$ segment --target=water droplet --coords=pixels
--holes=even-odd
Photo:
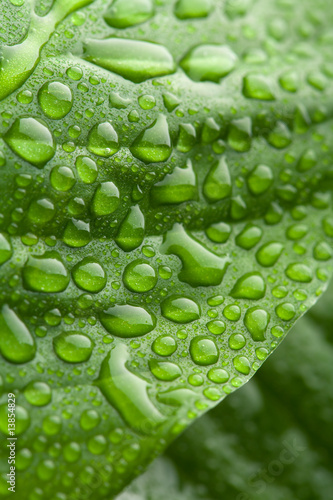
[[[149,110],[154,108],[156,105],[156,100],[154,96],[147,94],[143,94],[145,95],[141,95],[138,99],[138,102],[141,108],[145,110]]]
[[[247,329],[251,335],[254,341],[265,341],[265,334],[270,318],[270,316],[265,310],[258,307],[254,307],[249,309],[248,309],[245,315],[244,319],[244,323]]]
[[[61,430],[62,424],[61,420],[59,416],[52,414],[54,415],[49,415],[44,418],[43,423],[43,431],[49,436],[53,436],[59,434]]]
[[[237,236],[235,241],[237,245],[244,249],[248,250],[254,247],[260,241],[263,232],[261,228],[250,223],[246,225],[242,231]]]
[[[94,213],[98,216],[110,215],[112,213],[118,208],[120,201],[119,190],[113,182],[109,181],[110,182],[105,182],[99,185],[95,192],[92,202],[92,209]]]
[[[190,50],[180,62],[180,66],[191,79],[195,81],[210,81],[218,83],[220,79],[229,74],[235,67],[237,59],[236,55],[229,47],[221,45],[200,45]]]
[[[137,158],[144,162],[148,163],[153,162],[153,163],[166,161],[170,156],[172,150],[168,124],[165,115],[160,114],[157,119],[136,138],[130,149],[132,154]]]
[[[316,260],[325,261],[329,260],[333,256],[333,252],[331,247],[324,241],[320,241],[322,242],[318,242],[314,248],[313,253],[313,255]]]
[[[250,74],[245,76],[243,82],[243,92],[244,96],[248,98],[267,101],[271,101],[276,100],[272,90],[272,84],[270,80],[267,76],[260,74]]]
[[[212,320],[206,324],[207,327],[210,332],[215,335],[220,335],[225,331],[226,327],[226,326],[224,322],[220,320]]]
[[[104,122],[93,126],[89,133],[88,140],[88,144],[87,149],[92,153],[102,157],[109,157],[113,155],[118,151],[119,147],[118,139],[118,135],[112,125],[108,122]]]
[[[181,323],[183,324],[191,322],[200,318],[200,309],[197,303],[187,297],[172,295],[166,299],[162,302],[161,307],[162,315],[168,319],[177,323]]]
[[[28,211],[28,216],[31,221],[35,224],[44,224],[52,220],[55,215],[55,208],[53,202],[47,198],[37,199],[31,202]]]
[[[217,384],[221,384],[227,382],[229,378],[229,374],[226,370],[219,368],[213,368],[209,370],[208,375],[208,379],[213,382]]]
[[[95,258],[90,257],[86,257],[75,266],[72,271],[73,280],[78,287],[86,291],[94,293],[100,292],[106,285],[107,279],[105,271]]]
[[[13,251],[12,246],[10,240],[8,236],[2,233],[0,233],[0,265],[6,262],[11,258]]]
[[[297,165],[297,170],[301,172],[305,172],[313,168],[317,163],[317,155],[315,151],[310,149],[304,152],[302,156],[301,156]]]
[[[91,453],[95,455],[100,455],[104,453],[107,447],[107,443],[106,438],[102,435],[98,435],[90,438],[88,442],[87,447],[90,452]]]
[[[260,247],[256,254],[256,258],[259,264],[265,267],[272,267],[278,260],[284,248],[282,244],[278,242],[270,242]]]
[[[236,356],[233,360],[233,363],[236,370],[240,373],[247,375],[250,373],[251,368],[250,363],[247,357],[239,355],[240,356]]]
[[[165,334],[167,335],[162,335],[156,338],[152,345],[152,350],[157,354],[161,356],[169,356],[171,355],[176,351],[177,347],[177,343],[174,338],[169,335]]]
[[[110,351],[102,363],[101,369],[98,378],[95,382],[107,400],[120,414],[130,427],[141,433],[148,434],[157,426],[165,419],[152,403],[149,398],[147,390],[150,386],[147,382],[131,372],[126,367],[126,363],[129,357],[125,344],[118,344]]]
[[[46,116],[52,119],[60,119],[64,117],[68,114],[72,107],[73,103],[73,97],[70,88],[66,85],[60,82],[55,81],[53,82],[45,83],[41,88],[38,94],[38,100],[42,110]]]
[[[179,133],[177,143],[177,150],[181,152],[186,153],[188,152],[195,146],[196,142],[196,130],[192,124],[184,123],[179,125]]]
[[[157,400],[167,405],[178,407],[183,406],[187,406],[192,407],[195,400],[198,396],[194,391],[184,388],[173,388],[163,392],[159,392],[157,395]]]
[[[217,388],[213,387],[209,387],[204,389],[203,393],[206,398],[212,401],[217,401],[221,398],[221,394],[219,390]]]
[[[323,219],[322,223],[325,234],[329,237],[333,237],[333,217],[331,216],[327,216]]]
[[[246,344],[246,340],[244,336],[242,334],[238,333],[233,333],[229,338],[228,343],[229,347],[234,350],[238,350],[242,349],[245,345]]]
[[[223,316],[224,314],[225,318],[231,321],[238,321],[240,318],[241,314],[241,310],[239,306],[235,304],[230,304],[225,307],[223,311]]]
[[[122,29],[140,24],[150,19],[154,14],[154,6],[152,0],[115,0],[109,7],[104,14],[104,18],[107,24],[118,29]]]
[[[224,156],[219,161],[214,164],[211,168],[205,179],[203,187],[203,192],[205,196],[209,202],[214,202],[219,201],[231,195],[232,187],[231,183],[231,179],[229,169]]]
[[[48,405],[51,401],[52,397],[52,392],[50,386],[44,382],[36,381],[32,381],[25,387],[24,391],[24,395],[29,404],[36,406],[40,406],[39,407]]]
[[[274,178],[271,168],[267,166],[263,165],[257,165],[251,173],[247,180],[249,189],[253,195],[257,196],[262,194],[266,192],[271,186],[273,182]]]
[[[202,336],[197,336],[191,340],[190,349],[190,353],[193,360],[197,365],[205,366],[209,365],[214,364],[218,361],[219,355],[218,349],[214,341],[208,337]]]
[[[286,302],[286,303],[279,304],[276,308],[276,312],[279,318],[284,321],[289,321],[294,318],[294,317],[296,313],[294,305]]]
[[[41,256],[29,256],[29,257],[22,270],[23,284],[26,289],[37,292],[55,293],[64,291],[68,286],[70,279],[69,274],[57,252],[51,251],[50,252],[46,252]]]
[[[133,292],[137,292],[141,293],[150,291],[154,288],[157,282],[157,277],[155,269],[144,259],[137,259],[127,265],[124,271],[123,280],[126,287]]]
[[[51,170],[50,179],[51,183],[54,189],[63,192],[69,191],[74,185],[76,181],[74,174],[71,168],[66,166],[56,166]]]
[[[64,243],[70,247],[77,248],[83,247],[87,245],[91,241],[90,224],[83,221],[72,218],[67,224],[63,235],[63,239]]]
[[[307,225],[305,224],[299,223],[291,226],[287,229],[286,234],[288,238],[288,239],[295,240],[299,240],[303,238],[308,233],[309,229]]]
[[[308,283],[312,281],[313,277],[313,273],[311,269],[306,265],[302,263],[291,263],[293,264],[289,264],[286,270],[286,275],[292,280],[297,282],[301,282]]]
[[[118,74],[127,79],[137,83],[156,77],[170,74],[174,72],[176,68],[172,57],[168,50],[163,46],[155,43],[151,43],[144,41],[115,38],[110,38],[103,40],[88,40],[84,45],[85,51],[84,58],[108,70]]]
[[[299,80],[299,75],[297,71],[291,70],[289,70],[282,74],[279,80],[279,82],[282,88],[287,91],[290,92],[294,93],[298,91],[300,83]]]
[[[66,444],[63,449],[63,455],[66,462],[70,463],[74,463],[78,461],[81,456],[81,448],[79,444],[75,442],[71,442],[67,444]]]
[[[93,429],[97,427],[97,426],[100,422],[101,418],[97,411],[92,409],[87,409],[82,412],[80,419],[80,425],[83,430],[88,431]]]
[[[198,374],[191,374],[188,378],[188,382],[193,386],[197,387],[202,385],[204,382],[204,380],[202,376]]]
[[[219,126],[214,119],[215,118],[208,118],[205,122],[202,130],[201,137],[203,143],[208,144],[212,143],[213,142],[218,139],[220,132],[220,128]]]
[[[291,141],[292,140],[290,131],[287,126],[287,125],[280,121],[276,123],[276,125],[272,132],[269,134],[268,139],[269,144],[276,148],[277,149],[283,149],[290,145]]]
[[[231,233],[231,227],[227,224],[222,222],[218,222],[218,223],[213,224],[207,228],[205,232],[206,232],[207,237],[212,241],[216,243],[224,243],[228,240]]]
[[[100,318],[102,324],[108,332],[116,336],[124,338],[130,338],[145,335],[154,329],[156,325],[156,320],[155,316],[142,307],[124,304],[126,305],[116,305],[101,313]]]
[[[33,338],[26,326],[9,306],[5,304],[2,307],[0,317],[0,329],[1,333],[0,340],[0,351],[3,357],[9,362],[17,364],[25,363],[32,360],[34,358],[36,350],[36,346]]]
[[[165,234],[161,248],[162,253],[178,255],[182,262],[182,269],[178,276],[180,280],[185,282],[194,287],[201,286],[215,286],[220,284],[230,261],[228,257],[221,257],[216,255],[201,244],[188,235],[181,224],[175,224],[172,229]]]
[[[180,102],[180,101],[178,98],[178,97],[171,93],[167,92],[168,93],[163,94],[163,101],[165,106],[169,113],[170,113],[179,106]]]
[[[68,332],[64,332],[57,336],[53,338],[53,345],[56,355],[62,360],[69,363],[81,363],[87,361],[90,357],[93,351],[94,343],[88,336],[76,331],[70,331]]]
[[[176,167],[171,174],[166,175],[163,180],[154,185],[151,191],[151,197],[153,204],[157,205],[170,204],[178,204],[187,201],[197,199],[197,193],[196,176],[193,170],[192,164],[189,159],[184,167]]]
[[[172,381],[178,378],[182,373],[182,372],[178,365],[174,364],[175,363],[160,361],[152,358],[149,362],[149,367],[152,373],[158,380],[167,381]]]
[[[181,19],[203,18],[208,16],[212,8],[212,4],[211,0],[178,0],[175,5],[174,12],[175,16]]]
[[[145,221],[144,216],[138,204],[130,208],[125,218],[121,224],[118,232],[115,239],[116,242],[119,247],[126,252],[132,251],[138,247],[142,244],[145,233]]]
[[[232,121],[230,127],[228,137],[228,142],[231,148],[238,152],[245,152],[249,151],[251,147],[252,137],[252,122],[249,117],[245,117],[237,120]]]
[[[30,417],[28,411],[22,406],[16,404],[15,411],[15,435],[17,436],[24,433],[30,425]],[[8,435],[8,407],[7,403],[5,403],[0,405],[0,430],[3,434]],[[7,488],[6,491],[7,494]]]
[[[53,137],[47,126],[42,120],[29,117],[24,117],[16,119],[16,120],[3,138],[5,141],[14,152],[23,159],[41,169],[54,155],[56,150],[56,145]]]
[[[232,290],[230,294],[233,298],[238,298],[247,299],[258,300],[264,297],[266,290],[266,286],[264,281],[261,275],[257,272],[253,272],[244,274],[241,278],[239,278]]]

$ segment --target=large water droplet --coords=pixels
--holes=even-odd
[[[263,230],[258,226],[254,225],[250,223],[246,225],[242,231],[237,235],[236,240],[236,244],[242,248],[248,250],[254,247],[260,240],[262,236]]]
[[[256,254],[256,258],[259,264],[265,267],[270,267],[274,265],[279,258],[284,248],[282,244],[278,242],[269,242],[261,247]]]
[[[212,8],[212,4],[211,0],[178,0],[175,6],[174,10],[175,16],[180,19],[203,18],[208,16]]]
[[[215,45],[200,45],[190,50],[180,62],[180,65],[187,75],[194,81],[210,81],[218,83],[220,79],[227,75],[235,68],[237,57],[235,53],[227,46]]]
[[[12,246],[10,240],[8,236],[2,233],[0,233],[0,265],[4,263],[10,259],[12,255],[13,251]]]
[[[272,91],[272,86],[271,82],[267,76],[259,74],[250,74],[245,76],[243,82],[243,92],[244,96],[248,98],[269,101],[275,100],[275,97]]]
[[[168,50],[163,45],[136,40],[113,38],[102,40],[89,40],[84,44],[85,49],[84,58],[108,70],[116,73],[127,79],[137,83],[156,77],[170,74],[174,72],[176,67],[172,57]]]
[[[60,82],[53,82],[45,83],[41,88],[38,94],[38,100],[42,110],[46,116],[52,119],[60,119],[67,115],[71,109],[73,104],[73,97],[70,88],[66,85]]]
[[[171,174],[166,175],[164,179],[153,186],[151,193],[151,197],[153,204],[157,205],[168,204],[178,204],[187,201],[197,199],[197,193],[196,176],[193,170],[192,164],[189,159],[183,168],[176,167]]]
[[[100,316],[100,320],[102,324],[108,332],[116,336],[124,338],[130,338],[145,335],[154,329],[156,325],[156,319],[154,315],[143,308],[138,306],[130,305],[124,304],[126,305],[116,305],[101,313]]]
[[[52,396],[52,392],[50,386],[44,382],[36,381],[32,381],[25,387],[24,391],[24,395],[26,399],[31,405],[40,407],[45,406],[51,402]]]
[[[174,363],[164,361],[160,361],[152,358],[149,362],[149,367],[152,373],[158,380],[167,381],[172,381],[178,378],[182,373],[180,367]]]
[[[262,194],[266,192],[271,186],[273,182],[274,178],[272,171],[269,166],[261,165],[257,165],[251,173],[247,180],[249,189],[253,195],[257,196]]]
[[[241,278],[239,278],[232,290],[230,294],[233,298],[249,299],[258,300],[265,296],[266,289],[266,285],[261,275],[257,272],[253,272],[244,274]]]
[[[57,336],[53,340],[53,345],[55,352],[60,359],[66,362],[71,363],[79,363],[87,361],[90,357],[93,351],[94,343],[88,336],[76,331],[71,331],[67,332],[64,332]]]
[[[98,172],[97,165],[93,160],[86,156],[78,156],[75,164],[80,178],[83,182],[87,184],[91,184],[95,182],[97,178]]]
[[[313,277],[313,272],[310,267],[303,263],[291,263],[293,264],[289,264],[286,270],[286,275],[292,280],[298,282],[308,283],[312,281]]]
[[[123,277],[124,283],[127,288],[132,291],[141,293],[146,292],[152,290],[155,286],[157,282],[157,277],[155,269],[144,259],[137,259],[126,266]]]
[[[197,336],[192,339],[190,346],[190,353],[193,360],[196,364],[204,366],[214,364],[218,361],[219,355],[218,349],[214,341],[208,337],[202,336]]]
[[[157,119],[136,138],[130,149],[133,155],[134,156],[144,162],[148,163],[153,162],[153,163],[166,161],[170,156],[172,150],[168,124],[165,115],[160,114]]]
[[[103,361],[98,378],[95,382],[107,400],[120,414],[130,427],[141,433],[147,434],[151,433],[153,429],[164,421],[164,418],[152,403],[147,392],[149,385],[146,381],[129,371],[126,367],[126,363],[129,358],[127,347],[123,344],[118,344],[109,353]]]
[[[296,313],[294,305],[286,302],[286,303],[279,304],[276,308],[276,313],[281,320],[285,321],[289,321],[293,319]]]
[[[41,256],[29,256],[27,261],[22,270],[23,284],[26,289],[33,291],[40,292],[55,293],[64,291],[68,286],[70,279],[69,274],[57,252],[52,251],[46,252]]]
[[[172,355],[177,349],[177,343],[174,338],[169,335],[165,334],[167,335],[162,335],[156,338],[152,346],[152,350],[157,354],[164,357]]]
[[[99,414],[96,410],[91,409],[87,409],[82,412],[80,419],[80,425],[82,429],[88,431],[93,429],[96,428],[99,423],[101,419],[100,415]]]
[[[232,187],[230,174],[226,160],[224,156],[219,161],[214,164],[209,171],[205,179],[203,187],[203,192],[208,201],[213,202],[219,201],[231,195]]]
[[[34,358],[36,350],[35,342],[32,336],[26,326],[9,306],[5,304],[2,307],[0,317],[0,329],[1,333],[0,338],[0,351],[3,357],[8,361],[17,364],[25,363],[32,360]]]
[[[270,319],[270,315],[263,309],[259,307],[255,307],[247,310],[244,319],[244,323],[246,327],[251,335],[254,341],[265,341],[265,333]]]
[[[99,216],[109,215],[112,213],[118,208],[120,201],[119,191],[117,187],[112,181],[102,183],[96,190],[92,202],[92,209],[95,214]]]
[[[121,29],[140,24],[151,18],[154,14],[154,6],[152,0],[114,0],[105,13],[104,18],[108,25],[116,28]]]
[[[107,279],[105,271],[95,258],[91,257],[86,257],[75,266],[72,271],[73,280],[78,287],[86,291],[94,293],[100,292],[106,285]]]
[[[165,234],[161,248],[162,252],[168,254],[175,254],[182,260],[182,269],[178,276],[180,280],[185,282],[194,287],[199,286],[215,286],[220,284],[230,261],[228,257],[222,257],[218,256],[209,250],[200,243],[188,235],[181,224],[175,224],[173,228]]]
[[[84,247],[91,241],[90,224],[83,221],[72,218],[67,224],[63,235],[63,239],[64,243],[71,247],[76,248]]]
[[[39,168],[41,168],[54,156],[56,149],[56,145],[53,137],[47,126],[42,120],[29,117],[24,117],[16,119],[16,120],[3,138],[10,147],[18,156]]]
[[[31,221],[36,224],[44,224],[52,220],[55,215],[55,208],[53,202],[47,198],[43,198],[41,199],[37,199],[32,202],[29,207],[28,212],[28,216]]]
[[[223,222],[219,222],[214,224],[213,224],[206,229],[206,234],[210,240],[216,243],[223,243],[227,241],[228,240],[231,233],[231,227],[227,224]]]
[[[237,371],[242,374],[247,375],[250,373],[251,369],[250,363],[247,357],[239,355],[234,358],[233,361],[234,366]]]
[[[131,207],[122,223],[116,236],[115,240],[118,246],[123,250],[127,252],[131,251],[140,246],[143,241],[144,236],[145,232],[145,221],[144,216],[140,209],[139,205]]]
[[[200,317],[200,309],[197,303],[187,297],[172,295],[166,299],[161,303],[161,307],[162,315],[168,319],[177,323],[188,323],[194,321]]]
[[[89,133],[88,140],[88,145],[87,147],[90,152],[102,157],[109,157],[113,155],[118,151],[119,147],[118,139],[118,135],[112,125],[108,122],[104,122],[93,126]]]
[[[65,192],[69,191],[74,185],[76,181],[73,171],[70,167],[64,166],[58,165],[60,166],[55,166],[52,170],[50,174],[50,179],[52,187],[58,191]]]

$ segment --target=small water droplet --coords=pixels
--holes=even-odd
[[[250,373],[251,369],[250,363],[247,357],[239,355],[234,358],[233,359],[233,363],[236,370],[240,373],[247,375]]]
[[[137,259],[127,265],[124,271],[123,280],[126,287],[133,292],[137,292],[141,293],[150,291],[154,288],[157,282],[157,277],[155,269],[144,259]]]
[[[31,405],[40,407],[48,405],[51,401],[52,397],[52,391],[50,387],[47,383],[38,381],[32,381],[25,387],[24,391],[24,395],[26,399]]]
[[[66,362],[71,363],[81,363],[87,361],[90,357],[93,351],[94,343],[88,336],[76,331],[71,331],[67,332],[64,332],[57,336],[53,340],[53,345],[55,352],[60,359]]]
[[[296,313],[294,305],[286,302],[286,303],[279,304],[276,308],[276,312],[279,318],[284,321],[289,321],[293,319]]]
[[[263,230],[258,226],[254,225],[250,223],[246,225],[242,231],[236,237],[236,244],[242,248],[248,250],[254,247],[260,240],[262,236]]]
[[[100,292],[106,285],[107,279],[105,271],[96,259],[92,257],[86,257],[75,266],[72,271],[73,280],[78,287],[86,291],[94,293]]]
[[[174,338],[169,335],[165,334],[167,335],[162,335],[156,338],[153,343],[152,346],[152,351],[161,356],[169,356],[173,354],[176,350],[177,348],[177,343]]]
[[[70,167],[64,166],[55,166],[51,171],[50,175],[50,179],[52,187],[57,190],[63,192],[69,191],[74,185],[76,181],[73,171]]]
[[[265,267],[272,267],[278,260],[284,248],[282,244],[278,242],[270,242],[260,247],[256,254],[256,258],[259,264]]]
[[[55,215],[55,207],[53,203],[50,199],[46,198],[38,199],[31,202],[28,211],[28,216],[31,221],[35,224],[44,224],[52,220]]]
[[[270,80],[267,76],[260,74],[250,74],[245,76],[243,82],[243,92],[244,96],[248,98],[266,101],[271,101],[276,100],[272,90],[272,84]]]
[[[205,366],[209,365],[214,364],[218,361],[219,353],[215,341],[208,337],[206,337],[201,335],[197,336],[191,340],[190,349],[190,353],[193,360],[197,365]]]
[[[178,378],[182,373],[180,367],[174,363],[156,360],[157,359],[150,359],[149,362],[149,367],[152,373],[158,380],[167,381],[172,381]]]

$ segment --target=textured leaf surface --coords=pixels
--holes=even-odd
[[[314,308],[298,322],[284,343],[251,381],[187,430],[168,450],[168,456],[156,460],[147,471],[119,496],[116,500],[163,500],[172,497],[178,500],[199,499],[234,498],[238,500],[281,500],[287,498],[296,498],[300,500],[324,499],[329,497],[333,487],[332,468],[332,442],[330,430],[332,419],[332,322],[333,318],[330,306],[332,302],[333,289],[332,285]],[[170,483],[171,495],[161,486]]]
[[[17,393],[17,428],[20,438],[18,493],[23,500],[44,498],[77,499],[92,490],[95,499],[112,497],[194,420],[250,378],[298,319],[323,292],[332,270],[332,82],[332,6],[326,1],[194,2],[131,2],[131,17],[124,1],[57,0],[44,3],[5,4],[1,37],[3,42],[0,79],[1,117],[1,318],[1,371],[4,387],[1,405],[1,432],[6,433],[6,392]],[[96,486],[96,470],[102,478]],[[6,453],[2,467],[6,475]],[[8,492],[2,482],[2,496]]]

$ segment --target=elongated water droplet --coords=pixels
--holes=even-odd
[[[36,349],[35,341],[26,326],[9,306],[5,304],[2,306],[0,316],[0,329],[1,333],[0,338],[0,351],[3,357],[9,362],[17,364],[25,363],[32,360],[35,357]]]
[[[141,293],[150,291],[154,288],[157,282],[157,277],[155,269],[144,259],[137,259],[126,266],[124,271],[123,280],[126,287],[133,292],[137,292]]]
[[[109,157],[113,155],[118,151],[119,147],[118,139],[118,135],[112,125],[108,121],[103,123],[97,124],[90,130],[88,138],[88,145],[87,147],[90,152],[102,157]]]
[[[193,403],[198,396],[197,393],[189,389],[183,388],[173,388],[166,391],[160,392],[157,395],[157,400],[162,403],[168,405],[176,407],[185,406],[192,407]]]
[[[220,132],[220,128],[219,126],[214,119],[215,118],[208,118],[205,123],[202,130],[201,137],[203,143],[205,143],[209,144],[215,141],[219,136]]]
[[[212,4],[211,0],[178,0],[175,6],[174,10],[175,16],[181,19],[203,18],[208,16],[212,8]]]
[[[152,0],[114,0],[105,13],[104,18],[108,25],[121,29],[140,24],[151,18],[154,14],[154,6]]]
[[[265,267],[272,267],[278,260],[284,248],[282,244],[278,242],[270,242],[260,247],[256,254],[256,258],[259,264]]]
[[[187,75],[194,81],[210,81],[218,83],[220,79],[229,74],[235,67],[237,59],[236,55],[229,47],[221,45],[200,45],[190,50],[180,62],[180,65]]]
[[[101,313],[100,318],[102,324],[108,332],[116,336],[124,338],[130,338],[145,335],[154,329],[156,325],[156,319],[154,315],[143,308],[138,306],[128,305],[116,305]]]
[[[160,361],[152,358],[149,362],[149,367],[152,373],[158,380],[167,381],[172,381],[178,378],[182,373],[180,367],[174,363],[164,361]]]
[[[92,202],[92,209],[94,213],[98,216],[110,215],[112,213],[118,208],[120,201],[119,190],[113,182],[109,181],[101,184],[97,189],[94,195]]]
[[[146,381],[129,371],[126,367],[126,363],[129,358],[127,347],[123,344],[117,344],[111,351],[103,361],[99,375],[95,383],[110,404],[115,408],[130,427],[141,433],[148,434],[152,432],[154,428],[163,422],[165,418],[156,408],[150,400],[147,392],[149,385]]]
[[[241,278],[239,278],[232,290],[230,294],[233,298],[237,298],[258,300],[265,296],[266,289],[266,285],[261,275],[257,272],[253,272],[244,274]]]
[[[93,351],[94,343],[88,336],[76,331],[71,331],[67,332],[64,332],[57,336],[53,340],[53,345],[55,352],[60,359],[66,362],[71,363],[81,363],[87,361],[90,357]]]
[[[168,319],[177,323],[188,323],[194,321],[200,317],[200,309],[197,303],[187,297],[172,295],[166,299],[162,302],[161,307],[162,315]]]
[[[185,153],[189,152],[195,145],[196,143],[196,130],[192,124],[186,123],[184,124],[180,124],[179,127],[179,133],[177,142],[177,146],[178,151]]]
[[[203,187],[203,192],[208,201],[213,202],[219,201],[231,195],[232,188],[231,181],[230,173],[226,161],[225,157],[223,157],[211,167],[211,168],[205,179]]]
[[[98,171],[96,163],[93,160],[86,156],[78,156],[75,165],[80,178],[83,182],[87,184],[93,184],[96,180],[98,175]]]
[[[194,287],[201,286],[215,286],[220,284],[230,261],[228,257],[221,257],[216,255],[190,236],[187,233],[181,224],[175,224],[173,228],[165,234],[161,248],[161,252],[168,254],[175,254],[182,260],[182,269],[178,276],[180,280],[185,282]]]
[[[246,225],[244,229],[237,235],[236,240],[236,244],[242,248],[248,250],[254,247],[260,240],[262,236],[263,230],[258,226],[254,225],[250,223]]]
[[[41,256],[29,256],[27,261],[22,270],[23,284],[26,289],[37,292],[55,293],[64,291],[68,286],[70,279],[69,274],[57,252],[51,251],[50,252],[46,252]]]
[[[292,280],[298,282],[308,283],[312,281],[313,277],[313,272],[310,267],[309,268],[306,264],[300,263],[291,263],[293,264],[289,264],[286,270],[286,275]]]
[[[249,117],[245,117],[237,120],[232,121],[230,127],[228,137],[228,142],[231,148],[238,152],[246,152],[250,150],[252,141],[252,122]]]
[[[250,363],[247,357],[243,356],[239,355],[241,356],[237,356],[233,359],[233,363],[235,368],[238,372],[242,374],[247,375],[250,373],[251,369]]]
[[[54,156],[56,149],[56,145],[53,137],[47,126],[42,120],[29,117],[23,117],[17,119],[5,135],[4,140],[15,153],[23,159],[35,166],[41,168]]]
[[[176,167],[171,174],[166,175],[164,179],[153,186],[151,193],[152,202],[156,205],[169,204],[178,204],[187,201],[197,199],[197,191],[196,176],[193,170],[192,164],[189,159],[183,168]]]
[[[215,341],[208,337],[202,336],[197,336],[191,340],[190,349],[190,353],[193,360],[197,365],[205,366],[209,365],[214,364],[218,361],[219,353]]]
[[[42,110],[46,116],[52,119],[60,119],[64,117],[68,114],[72,107],[73,103],[73,97],[70,88],[66,85],[60,82],[53,82],[45,83],[41,88],[38,94],[38,100]]]
[[[162,162],[168,159],[172,151],[168,124],[165,115],[160,114],[157,119],[136,138],[130,149],[133,155],[134,156],[144,162],[149,163]]]
[[[266,192],[271,186],[273,182],[274,178],[273,174],[269,166],[261,165],[257,165],[251,173],[248,179],[248,186],[250,190],[253,195],[258,196]]]
[[[73,280],[78,287],[86,291],[94,293],[100,292],[106,285],[107,279],[105,271],[96,259],[92,257],[86,257],[75,266],[72,271]]]
[[[136,40],[113,38],[102,40],[88,40],[85,44],[84,58],[108,70],[118,74],[127,79],[137,83],[156,77],[170,74],[174,72],[176,68],[172,57],[168,50],[162,45]]]
[[[218,223],[213,224],[206,229],[206,234],[211,241],[218,243],[224,243],[228,240],[231,233],[231,227],[227,224],[222,222],[218,222]]]
[[[145,221],[144,216],[138,204],[135,206],[131,207],[121,225],[115,240],[118,246],[123,250],[127,252],[131,251],[140,246],[143,241],[144,236],[145,232]]]
[[[247,329],[251,335],[254,341],[265,341],[265,333],[270,319],[270,315],[263,309],[259,307],[255,307],[247,310],[244,319],[244,323]]]

